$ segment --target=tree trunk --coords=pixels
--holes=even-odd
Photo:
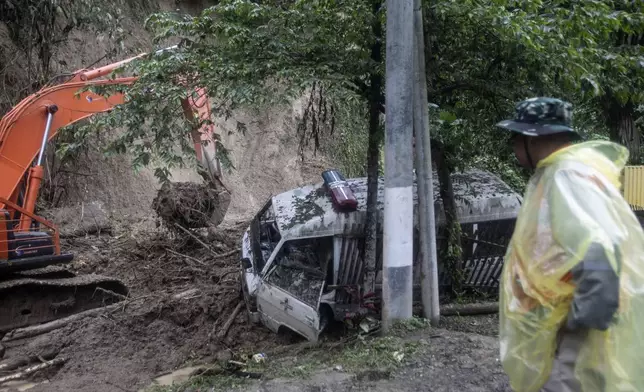
[[[367,211],[365,233],[365,245],[364,260],[366,268],[363,288],[365,293],[375,292],[375,285],[377,250],[378,207],[377,203],[380,148],[382,137],[380,122],[380,115],[383,102],[381,91],[383,82],[383,76],[375,70],[370,76],[369,97],[369,133],[367,157]],[[382,26],[377,15],[381,7],[382,1],[374,0],[372,4],[373,17],[372,30],[374,41],[371,48],[371,59],[375,67],[382,62]]]
[[[447,239],[445,246],[441,249],[439,258],[442,263],[446,273],[450,279],[452,293],[458,296],[461,293],[463,280],[462,273],[462,260],[461,227],[458,218],[456,205],[451,178],[451,168],[445,156],[445,148],[443,144],[437,140],[431,139],[432,160],[435,162],[439,183],[439,190],[443,205],[445,216],[444,234]]]
[[[604,98],[603,103],[604,112],[608,127],[610,131],[610,137],[612,141],[622,144],[627,147],[630,154],[629,162],[635,164],[640,162],[641,156],[640,150],[641,144],[641,135],[635,123],[635,112],[633,103],[630,101],[623,105],[619,103],[616,99],[609,95]]]

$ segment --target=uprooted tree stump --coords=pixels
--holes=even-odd
[[[230,203],[230,195],[227,191],[218,189],[210,184],[202,184],[191,182],[165,183],[159,190],[152,204],[153,208],[163,223],[170,229],[179,225],[186,228],[196,228],[219,225],[223,219]]]

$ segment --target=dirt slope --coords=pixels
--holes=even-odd
[[[252,113],[237,110],[229,120],[221,118],[216,119],[218,131],[223,137],[225,143],[233,152],[232,160],[236,170],[226,175],[225,182],[234,193],[228,220],[235,220],[248,215],[261,206],[268,196],[307,182],[319,181],[319,174],[324,167],[318,160],[303,163],[298,160],[298,145],[295,132],[301,102],[296,102],[291,105],[263,109]],[[108,216],[126,227],[135,222],[137,227],[153,227],[152,211],[150,205],[159,186],[157,181],[148,169],[136,174],[131,169],[128,156],[106,158],[96,151],[101,139],[92,137],[90,141],[92,147],[63,178],[64,195],[58,204],[59,207],[74,207],[76,215],[82,209],[81,205],[97,201]],[[142,19],[146,16],[139,10],[125,10],[124,29],[129,32],[124,44],[124,49],[116,55],[104,57],[116,45],[105,37],[82,31],[72,31],[69,40],[56,47],[52,62],[55,73],[61,73],[83,68],[95,63],[99,67],[152,49],[151,36],[142,28]],[[9,38],[6,26],[0,23],[0,76],[6,80],[0,86],[0,102],[4,105],[8,104],[10,87],[25,86],[29,84],[29,76],[24,72],[26,59],[22,58],[17,47]],[[207,0],[178,1],[171,0],[159,0],[158,5],[160,10],[173,10],[178,9],[195,14],[213,1]],[[172,178],[176,181],[202,181],[193,169],[174,170]],[[236,131],[238,122],[245,123],[247,130],[245,136]]]
[[[218,119],[217,128],[222,136],[223,142],[231,151],[232,162],[235,167],[231,173],[224,173],[226,185],[231,189],[233,196],[227,219],[233,221],[251,216],[267,201],[270,196],[295,187],[321,180],[321,172],[331,164],[322,156],[313,157],[312,151],[308,151],[304,163],[300,158],[296,128],[302,101],[295,101],[290,107],[274,107],[250,113],[239,112],[228,120]],[[245,124],[247,128],[244,136],[236,131],[238,121]]]
[[[52,352],[67,361],[63,367],[36,374],[34,380],[47,382],[35,387],[34,391],[86,391],[99,392],[133,390],[145,385],[158,373],[169,371],[194,359],[216,355],[224,350],[265,351],[277,344],[276,337],[265,329],[248,325],[243,313],[238,316],[227,335],[221,339],[216,336],[238,302],[237,262],[240,233],[245,226],[245,222],[271,195],[302,184],[319,181],[321,172],[329,164],[321,157],[301,162],[295,132],[301,101],[290,105],[251,112],[238,111],[228,119],[216,119],[217,128],[227,146],[232,152],[233,172],[225,174],[224,181],[232,193],[232,203],[224,224],[203,238],[213,250],[208,250],[188,237],[175,238],[155,228],[155,218],[151,205],[159,185],[149,170],[133,173],[127,156],[107,158],[93,149],[87,152],[64,178],[65,193],[57,209],[41,212],[58,224],[67,237],[61,245],[76,255],[72,268],[79,272],[94,272],[124,279],[131,291],[123,307],[95,317],[82,320],[38,337],[8,343],[5,358],[17,358],[22,355]],[[71,40],[57,49],[53,59],[58,71],[75,70],[93,63],[110,49],[110,41],[74,30]],[[126,42],[126,53],[99,61],[98,67],[150,49],[151,38],[141,27],[141,20],[129,19],[126,27],[131,33]],[[7,36],[5,26],[0,25],[0,64],[9,64],[6,73],[15,74],[14,83],[28,83],[20,58],[4,58],[10,53],[18,52]],[[160,8],[168,10],[179,6],[195,13],[209,1],[185,1],[163,0]],[[174,181],[202,181],[195,171],[188,169],[173,172]],[[246,124],[246,135],[236,132],[238,121]],[[94,225],[102,230],[95,234]]]
[[[239,302],[238,268],[238,240],[242,225],[228,225],[210,236],[210,251],[206,251],[199,243],[189,238],[174,239],[167,235],[152,232],[135,235],[108,236],[68,239],[64,244],[76,252],[75,270],[79,272],[93,272],[118,277],[124,280],[130,290],[129,296],[121,305],[98,316],[86,318],[40,336],[5,343],[7,350],[4,359],[13,359],[28,355],[51,353],[66,360],[65,366],[37,374],[31,379],[37,382],[46,382],[35,387],[33,391],[60,391],[107,392],[123,390],[133,391],[145,386],[158,374],[172,370],[194,360],[215,356],[225,350],[254,352],[267,350],[277,344],[276,338],[269,330],[248,324],[244,313],[239,314],[224,337],[217,336]]]

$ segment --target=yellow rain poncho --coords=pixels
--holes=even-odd
[[[575,377],[580,383],[584,392],[644,391],[644,231],[620,191],[620,174],[628,158],[628,150],[611,142],[592,141],[571,146],[556,152],[540,162],[528,185],[513,237],[507,253],[501,279],[500,306],[500,343],[502,363],[514,390],[520,392],[537,392],[550,377],[559,328],[570,325],[571,309],[589,314],[606,312],[602,305],[574,303],[580,295],[570,273],[581,263],[593,263],[599,249],[610,268],[604,269],[615,276],[615,312],[606,328],[590,329],[576,360]],[[598,295],[601,285],[589,291],[588,296]],[[591,246],[596,250],[590,258]]]

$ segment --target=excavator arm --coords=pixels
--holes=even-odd
[[[0,187],[0,196],[17,203],[22,181],[27,174],[27,185],[23,205],[26,211],[33,213],[44,171],[42,166],[45,149],[49,141],[55,137],[60,129],[97,113],[104,112],[123,102],[123,96],[119,94],[111,96],[107,99],[90,92],[82,92],[79,97],[75,97],[79,90],[89,85],[130,84],[134,82],[134,78],[113,79],[90,82],[71,82],[47,88],[36,93],[22,101],[0,120]],[[20,230],[28,230],[31,223],[29,218],[23,215],[20,225]],[[0,208],[4,207],[0,202]]]
[[[0,120],[0,197],[22,205],[27,212],[33,213],[43,177],[44,171],[42,164],[45,150],[48,142],[55,137],[60,129],[98,113],[109,111],[117,105],[124,103],[124,94],[117,93],[106,98],[88,91],[78,92],[89,86],[121,85],[125,86],[133,84],[138,78],[132,77],[109,79],[96,79],[106,75],[141,55],[91,71],[83,70],[76,72],[69,82],[45,88],[24,99]],[[200,128],[195,127],[192,136],[198,161],[207,169],[211,181],[218,183],[223,187],[220,178],[220,170],[216,156],[215,130],[213,124],[205,124]],[[198,88],[181,103],[188,120],[196,124],[195,116],[202,119],[211,117],[210,104],[204,88]],[[28,230],[32,220],[23,214],[19,226],[20,230]],[[23,190],[21,184],[26,176],[26,186],[23,197],[19,197]],[[0,200],[0,208],[5,207]]]
[[[128,291],[126,286],[116,278],[94,275],[78,276],[56,264],[71,262],[73,254],[61,252],[58,230],[54,224],[36,215],[34,211],[44,174],[43,161],[47,145],[62,128],[98,113],[110,111],[116,106],[125,103],[123,93],[117,93],[106,98],[86,90],[86,87],[114,85],[128,86],[136,82],[137,77],[100,78],[144,54],[120,62],[91,70],[79,70],[67,81],[57,85],[48,86],[24,99],[0,120],[0,335],[9,330],[62,317],[122,300]],[[207,173],[201,175],[223,190],[216,156],[215,131],[213,124],[198,125],[198,120],[211,117],[211,109],[205,89],[197,87],[182,103],[187,120],[193,125],[192,137],[197,158]]]

